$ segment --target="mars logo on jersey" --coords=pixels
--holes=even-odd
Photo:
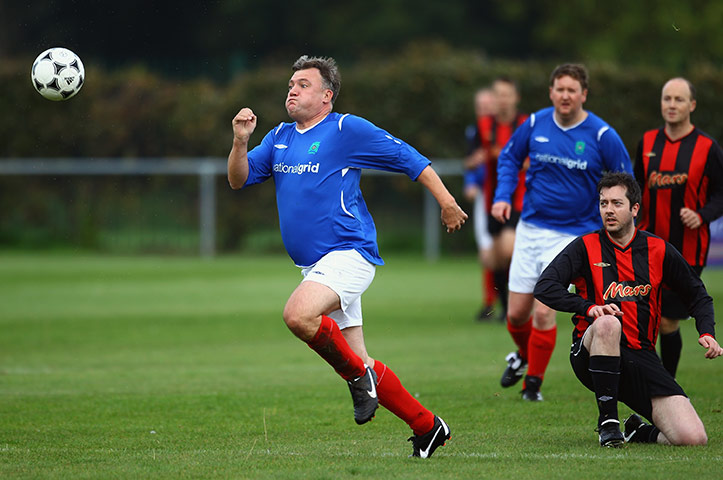
[[[306,173],[313,173],[315,174],[319,172],[320,163],[313,164],[309,162],[305,164],[289,165],[281,162],[273,164],[273,171],[276,172],[286,174],[296,174],[300,175]]]
[[[603,299],[606,300],[616,298],[623,300],[627,297],[632,297],[645,296],[649,294],[652,288],[651,284],[631,286],[617,283],[618,282],[612,282],[603,294]]]
[[[648,189],[668,188],[683,185],[687,182],[688,177],[688,173],[661,173],[654,171],[652,171],[648,179]]]

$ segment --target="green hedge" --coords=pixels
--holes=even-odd
[[[45,100],[33,90],[29,77],[30,60],[7,62],[0,65],[0,139],[0,157],[164,157],[227,156],[231,141],[231,119],[242,106],[250,106],[260,120],[251,144],[259,143],[265,133],[280,122],[288,120],[283,106],[292,58],[284,65],[269,65],[241,74],[224,85],[202,80],[169,80],[139,68],[109,72],[87,64],[87,80],[80,94],[69,101],[56,103]],[[418,148],[424,154],[433,158],[460,158],[464,152],[463,128],[472,121],[472,99],[474,91],[502,73],[518,80],[522,96],[521,110],[529,112],[548,106],[548,77],[555,63],[494,60],[470,51],[454,51],[441,44],[418,45],[383,59],[368,59],[352,65],[341,65],[343,81],[336,111],[359,114]],[[133,249],[133,241],[121,242],[128,231],[140,232],[135,249],[182,250],[195,247],[194,233],[197,223],[197,178],[178,179],[93,177],[83,179],[8,177],[0,179],[0,208],[5,213],[0,219],[0,246],[62,244],[92,248]],[[588,62],[591,78],[587,107],[609,122],[619,132],[632,155],[643,131],[660,125],[659,92],[667,77],[684,74],[698,87],[698,106],[693,121],[717,139],[723,135],[723,96],[723,70],[704,65],[685,73]],[[280,248],[274,241],[277,225],[272,184],[256,187],[248,192],[233,192],[218,178],[218,218],[220,250]],[[419,187],[402,177],[383,181],[379,177],[364,180],[365,195],[379,227],[381,244],[394,248],[421,248],[421,195]],[[468,233],[445,240],[444,249],[474,249],[471,228]],[[461,199],[460,179],[447,179],[452,192]],[[173,236],[175,243],[163,244],[163,236]],[[398,210],[389,210],[389,205],[402,205]]]
[[[45,100],[32,89],[29,78],[29,62],[7,62],[0,66],[0,83],[3,87],[0,102],[1,157],[56,156],[116,157],[123,156],[225,156],[230,146],[230,120],[239,108],[250,105],[259,116],[259,128],[252,141],[259,141],[266,132],[281,121],[288,121],[283,105],[292,59],[285,65],[266,66],[240,75],[223,85],[200,80],[168,80],[140,69],[107,72],[89,65],[84,90],[70,101],[57,103]],[[519,82],[522,95],[522,109],[529,112],[548,106],[547,83],[553,63],[492,60],[474,52],[454,51],[439,43],[416,46],[382,59],[370,59],[351,65],[341,65],[343,83],[336,111],[360,114],[409,142],[431,157],[456,157],[463,153],[462,130],[472,119],[471,99],[475,89],[501,74],[510,75]],[[695,123],[718,139],[723,132],[723,118],[718,114],[723,108],[723,70],[704,65],[686,72],[673,72],[607,64],[587,63],[592,77],[587,107],[609,122],[621,135],[631,152],[643,130],[660,125],[659,96],[663,82],[671,76],[684,74],[697,86],[699,107],[694,116]]]

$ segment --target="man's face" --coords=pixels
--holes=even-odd
[[[554,80],[553,84],[550,88],[550,98],[557,114],[563,118],[574,118],[582,109],[583,104],[586,100],[587,90],[583,90],[579,81],[569,76],[565,75]]]
[[[666,123],[674,125],[689,122],[691,113],[695,110],[696,102],[691,99],[691,93],[688,84],[684,80],[678,79],[674,79],[667,82],[663,88],[661,98],[661,113]]]
[[[333,96],[332,91],[323,87],[323,80],[319,71],[316,67],[311,69],[299,70],[294,73],[289,81],[285,106],[288,114],[293,120],[302,122],[315,116],[322,112],[331,101]]]
[[[496,114],[497,110],[496,99],[493,93],[489,90],[485,90],[477,93],[474,100],[475,106],[475,113],[477,117]]]
[[[519,95],[514,85],[505,81],[495,81],[492,87],[497,101],[498,107],[500,111],[507,112],[515,110],[519,101]]]
[[[636,203],[631,209],[629,200],[626,195],[626,188],[620,185],[607,188],[603,188],[600,193],[599,200],[599,208],[604,227],[610,234],[625,233],[634,227],[634,219],[639,209],[639,204]]]

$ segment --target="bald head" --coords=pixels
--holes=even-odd
[[[695,88],[691,82],[683,77],[676,77],[667,81],[663,87],[663,92],[669,86],[675,86],[679,88],[687,89],[689,97],[691,101],[695,101],[696,97],[696,92]]]
[[[671,131],[678,131],[689,130],[692,126],[690,117],[696,106],[695,93],[695,88],[687,79],[680,77],[668,80],[663,87],[661,95],[661,112],[666,124],[666,129],[670,135]]]

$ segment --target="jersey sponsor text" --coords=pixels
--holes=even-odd
[[[606,300],[615,298],[624,299],[627,297],[647,296],[650,292],[652,288],[651,284],[631,286],[622,284],[623,283],[612,282],[605,291],[603,295],[603,299]]]
[[[305,164],[289,165],[281,162],[273,164],[273,171],[286,174],[296,174],[300,175],[306,173],[318,173],[320,164],[319,163],[313,164],[309,162]]]
[[[668,188],[683,185],[688,181],[688,173],[661,173],[656,171],[652,171],[648,179],[648,189]]]

